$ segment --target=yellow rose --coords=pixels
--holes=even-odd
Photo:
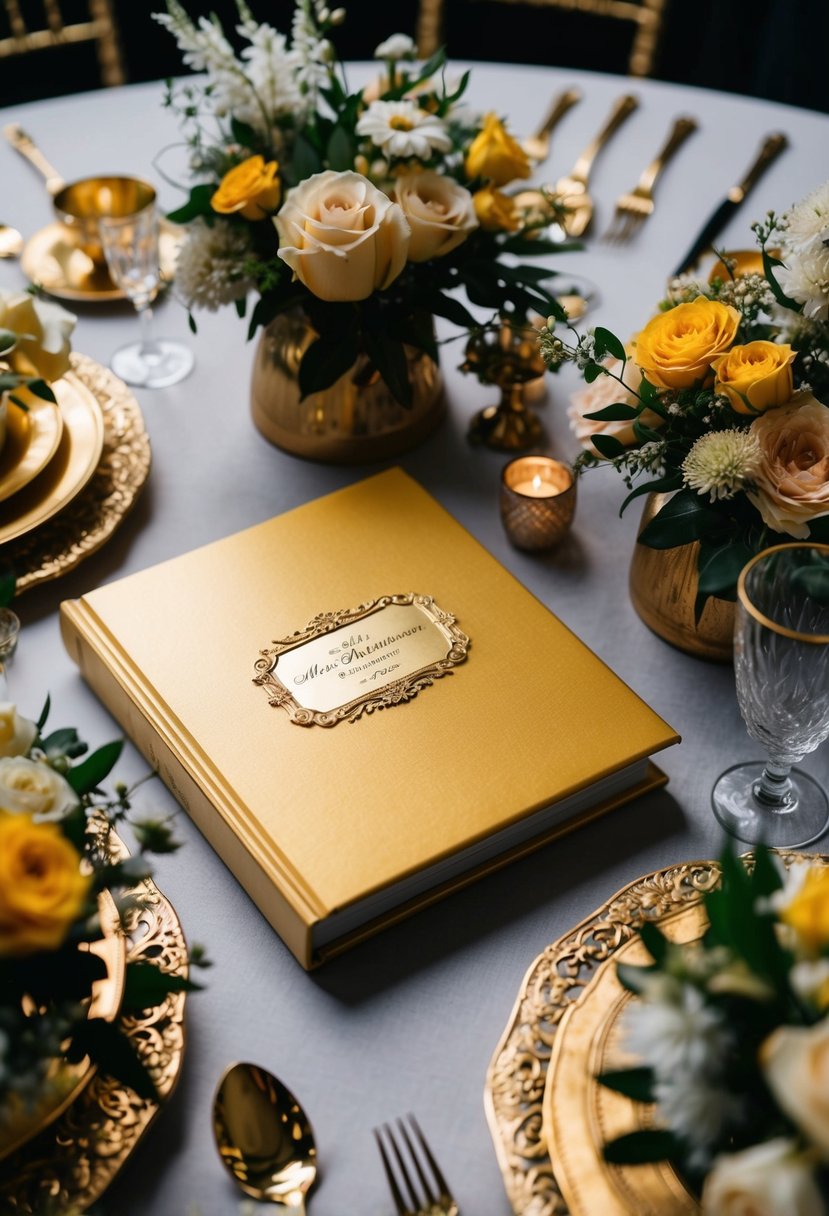
[[[274,219],[280,242],[278,254],[292,269],[295,276],[318,298],[330,301],[354,301],[368,298],[375,290],[387,288],[401,272],[406,262],[411,230],[401,208],[363,176],[352,171],[338,172],[328,170],[310,177],[289,191],[282,207]]]
[[[715,391],[726,395],[736,413],[751,415],[787,403],[793,395],[793,378],[791,365],[796,356],[790,345],[758,340],[744,345],[734,346],[726,353],[713,361],[712,366],[715,373]]]
[[[767,411],[753,420],[750,430],[760,442],[761,466],[755,476],[756,490],[748,495],[769,527],[799,539],[809,538],[809,522],[829,513],[829,410],[809,393],[799,393],[788,404]]]
[[[530,163],[522,148],[507,131],[495,113],[490,112],[484,116],[483,127],[471,144],[466,155],[465,166],[466,174],[470,179],[485,178],[498,188],[518,178],[525,179],[531,175]]]
[[[412,262],[423,262],[445,255],[463,242],[471,231],[478,226],[471,193],[452,179],[431,171],[403,174],[396,182],[394,193],[411,230],[407,259]]]
[[[473,203],[478,222],[483,229],[490,231],[517,231],[521,226],[521,219],[516,209],[512,198],[490,185],[477,191],[473,196]]]
[[[793,1141],[780,1137],[735,1153],[718,1156],[705,1180],[702,1197],[702,1210],[706,1216],[827,1216],[811,1164]]]
[[[47,823],[36,824],[28,814],[13,815],[3,814],[0,818],[0,957],[17,957],[31,952],[57,949],[62,943],[71,925],[81,914],[90,889],[91,877],[81,873],[81,857],[55,824]]]
[[[637,336],[635,357],[639,366],[652,384],[665,389],[689,388],[703,381],[708,376],[713,360],[724,353],[734,341],[741,319],[738,309],[699,296],[693,301],[681,304],[653,318]]]
[[[50,382],[60,378],[69,369],[71,345],[70,338],[76,324],[77,318],[54,302],[35,298],[28,292],[0,291],[0,328],[10,330],[20,336],[17,345],[6,359],[14,372],[41,377]]]
[[[39,821],[50,819],[57,820],[78,804],[78,798],[71,786],[62,776],[45,763],[19,756],[0,758],[0,809],[9,812],[24,812],[33,815]]]
[[[802,883],[790,902],[779,911],[780,920],[792,928],[803,947],[810,953],[818,953],[829,944],[829,868],[815,866],[809,869]]]
[[[256,155],[249,158],[226,173],[211,199],[213,209],[222,214],[239,214],[245,219],[253,221],[264,219],[267,213],[274,210],[279,203],[281,187],[277,174],[278,166],[276,161],[265,163],[263,156]]]
[[[780,1108],[817,1148],[829,1160],[829,1019],[810,1027],[782,1025],[773,1032],[760,1048],[760,1060],[766,1080]]]
[[[9,702],[0,702],[0,757],[20,756],[26,753],[36,737],[37,727],[34,722],[19,715],[14,704]]]

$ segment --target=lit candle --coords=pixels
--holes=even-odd
[[[569,467],[549,457],[529,456],[511,461],[503,470],[500,502],[502,521],[510,539],[517,547],[528,550],[540,550],[549,549],[561,541],[571,525],[575,508],[576,492],[575,480]]]

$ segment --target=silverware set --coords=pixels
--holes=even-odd
[[[404,1119],[396,1119],[396,1128],[387,1122],[374,1130],[384,1169],[398,1216],[459,1216],[459,1208],[414,1116],[410,1114]]]

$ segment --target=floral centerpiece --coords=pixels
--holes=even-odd
[[[0,703],[0,1156],[38,1126],[64,1095],[74,1075],[68,1066],[80,1064],[85,1058],[144,1097],[155,1097],[154,1083],[112,1010],[98,1014],[92,1003],[95,987],[108,978],[106,953],[94,948],[105,938],[122,935],[118,922],[141,896],[130,893],[149,873],[146,854],[170,852],[177,847],[166,822],[131,814],[131,791],[119,783],[111,796],[99,789],[121,754],[121,742],[108,744],[90,753],[72,727],[46,732],[49,699],[37,722],[24,718],[10,702]],[[127,962],[115,985],[123,984],[122,1009],[145,1009],[159,1004],[168,994],[195,987],[182,976],[168,974],[148,962]],[[112,846],[112,832],[128,821],[141,853],[131,858]]]
[[[744,564],[761,549],[789,538],[829,539],[829,182],[782,215],[771,214],[754,228],[760,250],[756,268],[745,274],[739,262],[724,255],[707,283],[685,275],[672,281],[656,315],[626,344],[603,327],[565,341],[550,323],[542,332],[541,347],[548,367],[572,360],[581,370],[587,387],[573,396],[572,425],[586,449],[576,461],[577,472],[610,461],[630,489],[621,507],[649,492],[671,495],[638,537],[642,544],[663,550],[698,541],[698,613],[709,596],[734,600],[737,577]]]
[[[238,56],[216,20],[192,21],[177,0],[168,0],[167,12],[156,17],[175,36],[187,65],[205,75],[200,82],[171,84],[166,101],[183,120],[195,182],[186,203],[170,216],[189,229],[177,266],[177,288],[189,307],[213,309],[232,303],[244,315],[248,297],[258,297],[250,315],[250,333],[279,316],[299,309],[313,331],[297,370],[302,397],[329,388],[364,356],[363,379],[377,372],[399,404],[412,405],[407,347],[437,358],[433,319],[438,315],[468,331],[481,324],[456,294],[459,288],[472,304],[520,323],[533,313],[565,315],[543,284],[553,271],[517,263],[514,255],[540,254],[563,248],[539,237],[540,220],[523,217],[503,187],[530,175],[529,160],[496,114],[472,115],[461,106],[469,73],[448,84],[443,52],[417,65],[413,40],[397,33],[377,47],[382,76],[366,89],[351,90],[329,39],[346,12],[326,8],[323,0],[297,0],[290,38],[253,18],[243,0],[238,0],[238,35],[246,45]]]
[[[829,1112],[826,1104],[829,1045],[829,866],[798,859],[786,871],[776,857],[760,847],[748,869],[728,851],[722,858],[722,886],[704,896],[710,927],[702,941],[685,946],[670,942],[654,924],[644,924],[640,933],[654,961],[648,966],[618,965],[620,982],[638,997],[625,1013],[626,1046],[642,1061],[634,1067],[598,1077],[603,1084],[638,1101],[656,1102],[657,1127],[627,1134],[604,1146],[607,1160],[627,1164],[669,1159],[700,1196],[705,1216],[730,1216],[752,1213],[764,1216],[823,1216],[829,1209]]]
[[[56,303],[38,298],[30,292],[16,292],[0,289],[0,449],[5,439],[9,403],[14,403],[25,410],[34,396],[53,402],[55,398],[49,384],[63,376],[69,367],[70,339],[77,319]]]

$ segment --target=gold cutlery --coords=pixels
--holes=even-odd
[[[626,244],[641,225],[654,211],[653,189],[658,178],[684,142],[697,128],[698,124],[694,118],[682,116],[675,120],[667,140],[657,155],[643,172],[633,190],[623,194],[617,199],[614,217],[603,238],[605,242],[616,244]]]
[[[387,1123],[374,1130],[388,1184],[399,1216],[459,1216],[459,1208],[450,1191],[443,1175],[413,1115],[408,1114],[408,1129],[403,1119],[397,1119],[397,1134],[392,1126]],[[396,1163],[394,1168],[384,1140],[388,1145]],[[419,1182],[419,1190],[413,1179],[415,1173]]]
[[[294,1216],[305,1216],[305,1198],[317,1176],[316,1150],[312,1127],[297,1100],[280,1081],[265,1069],[249,1063],[237,1063],[229,1068],[220,1080],[213,1103],[213,1125],[215,1141],[223,1164],[244,1193],[259,1201],[268,1201],[289,1208]]]
[[[18,258],[23,248],[23,239],[21,234],[17,229],[5,224],[0,224],[0,259]]]
[[[549,152],[551,135],[554,129],[567,112],[581,99],[582,93],[576,88],[570,88],[555,97],[545,118],[535,134],[527,137],[522,141],[522,148],[530,159],[541,162],[547,159]]]
[[[561,178],[552,189],[568,212],[561,221],[561,226],[568,237],[579,238],[587,231],[593,218],[594,204],[588,190],[590,174],[596,157],[624,121],[638,108],[639,102],[634,95],[629,94],[617,99],[604,125],[580,155],[569,175]]]

